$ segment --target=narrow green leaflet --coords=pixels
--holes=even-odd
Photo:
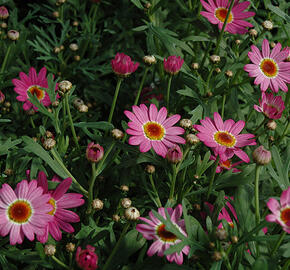
[[[10,148],[11,148],[21,143],[22,141],[23,140],[19,139],[12,141],[10,137],[9,139],[2,144],[0,144],[0,156],[3,155],[7,154]]]

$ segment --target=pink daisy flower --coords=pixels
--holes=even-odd
[[[290,78],[289,74],[290,70],[290,62],[282,62],[287,58],[289,53],[287,48],[281,51],[281,44],[278,42],[271,52],[270,51],[269,43],[267,39],[264,39],[262,45],[262,54],[260,50],[254,45],[251,46],[252,51],[249,52],[248,55],[253,64],[248,64],[244,66],[244,70],[249,73],[249,77],[256,77],[254,84],[258,85],[260,84],[261,91],[265,92],[269,86],[273,92],[277,93],[280,87],[281,91],[287,92],[288,90],[286,83],[290,83]]]
[[[33,180],[29,182],[27,180],[23,180],[17,184],[15,191],[7,184],[3,184],[0,190],[0,235],[5,236],[10,233],[10,244],[15,245],[16,243],[21,244],[26,236],[30,241],[34,241],[34,233],[38,236],[43,234],[48,223],[53,218],[47,213],[52,210],[52,206],[48,203],[50,198],[50,194],[43,194],[43,190],[41,187],[37,187],[37,181]]]
[[[163,66],[164,64],[164,70],[168,73],[172,75],[176,75],[180,70],[184,62],[184,61],[179,55],[178,57],[174,55],[173,56],[169,56],[166,60],[166,58],[164,58]]]
[[[47,178],[44,172],[40,171],[38,175],[38,185],[43,189],[44,193],[50,194],[51,197],[48,203],[52,206],[52,210],[47,214],[51,215],[52,219],[46,226],[45,231],[42,235],[37,237],[40,242],[45,243],[48,238],[49,232],[53,238],[58,241],[62,239],[62,233],[60,229],[68,233],[74,233],[74,228],[69,224],[72,222],[79,222],[80,220],[79,216],[75,213],[65,209],[81,206],[84,202],[82,194],[74,193],[66,193],[70,186],[72,182],[71,178],[66,178],[58,185],[56,189],[52,191],[48,191],[48,185]]]
[[[221,160],[226,160],[230,158],[235,154],[243,161],[248,163],[250,160],[247,154],[239,148],[248,145],[256,145],[255,139],[253,139],[254,135],[252,134],[239,134],[245,126],[245,121],[239,120],[236,124],[232,119],[228,119],[224,123],[219,113],[215,112],[214,115],[214,120],[207,117],[203,120],[200,121],[202,125],[194,125],[194,127],[198,132],[197,137],[207,146],[213,148],[216,156],[219,155]]]
[[[176,235],[166,230],[165,226],[150,210],[149,215],[150,219],[144,218],[142,217],[138,218],[148,224],[138,224],[135,229],[142,234],[145,239],[154,241],[148,250],[147,253],[148,256],[153,256],[156,252],[161,258],[164,254],[164,251],[171,247],[173,245],[180,243],[181,241]],[[182,214],[182,206],[179,204],[174,210],[171,208],[166,208],[170,216],[170,220],[183,235],[187,236],[185,228],[184,220],[181,220],[180,218]],[[180,253],[176,252],[166,256],[167,260],[170,262],[176,261],[175,262],[180,265],[183,263],[183,253],[188,256],[190,248],[189,246],[185,246]],[[159,214],[166,219],[165,211],[164,208],[159,208],[158,211]]]
[[[115,74],[119,76],[126,77],[130,75],[132,73],[136,71],[139,65],[139,63],[138,62],[134,63],[131,59],[131,57],[123,53],[117,53],[115,56],[115,58],[111,60],[111,65],[113,70]]]
[[[127,134],[132,135],[129,139],[129,144],[134,145],[140,145],[140,152],[146,152],[153,148],[157,154],[165,158],[167,152],[169,148],[178,143],[185,144],[185,139],[178,136],[184,133],[184,128],[172,126],[180,120],[180,115],[176,114],[166,119],[167,115],[167,109],[163,106],[158,113],[157,107],[153,104],[151,104],[149,110],[143,103],[139,106],[132,106],[133,112],[127,111],[124,112],[127,117],[132,121],[128,123],[129,129],[126,130]]]
[[[232,168],[232,172],[240,172],[242,171],[236,168],[235,167],[242,163],[243,163],[243,161],[239,161],[235,163],[232,163],[231,159],[226,159],[228,160],[220,160],[218,165],[216,169],[216,173],[220,173],[224,170],[231,170]],[[216,160],[216,156],[212,155],[210,156],[210,160]]]
[[[267,204],[268,207],[271,211],[273,213],[266,216],[266,220],[269,222],[273,222],[277,223],[281,225],[284,231],[285,231],[290,234],[290,187],[288,187],[288,189],[283,191],[280,198],[280,205],[279,203],[276,199],[272,198],[270,198]]]
[[[259,102],[260,106],[256,105],[254,105],[254,109],[259,112],[261,112],[267,117],[270,119],[280,119],[282,115],[284,108],[285,110],[284,102],[281,96],[276,96],[276,97],[271,93],[266,93],[262,92],[262,100],[259,100]]]
[[[245,19],[254,16],[256,12],[243,12],[250,4],[249,0],[244,2],[240,3],[236,0],[228,18],[225,30],[226,31],[233,34],[244,34],[248,31],[245,27],[254,27],[251,23],[243,20]],[[229,0],[209,0],[208,3],[202,0],[201,1],[201,5],[208,11],[201,11],[200,14],[209,20],[210,23],[214,24],[218,24],[219,29],[221,30],[223,26],[230,4]]]
[[[14,91],[19,95],[15,98],[19,101],[24,102],[23,107],[24,111],[30,110],[32,107],[37,112],[37,107],[31,103],[28,99],[29,99],[28,92],[35,96],[43,105],[47,107],[52,103],[47,92],[40,88],[48,88],[48,84],[46,76],[47,71],[45,67],[41,69],[38,75],[37,74],[35,68],[31,67],[28,75],[22,72],[19,73],[20,80],[16,79],[13,79],[12,82],[15,86]]]

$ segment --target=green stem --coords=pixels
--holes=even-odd
[[[70,124],[71,130],[75,144],[80,151],[80,148],[76,134],[75,129],[74,127],[72,118],[70,110],[68,98],[68,94],[65,94],[65,101],[67,113],[69,118],[69,122]]]
[[[207,58],[209,52],[212,46],[212,43],[210,43],[206,48],[206,50],[201,62],[200,66],[200,70],[202,71],[204,64]]]
[[[57,153],[56,153],[54,148],[53,147],[50,151],[53,156],[58,163],[63,169],[66,173],[78,187],[81,192],[87,197],[88,195],[88,191],[83,188],[74,177],[66,167],[63,163],[61,159],[59,157]]]
[[[288,259],[281,270],[285,270],[289,269],[290,263],[290,259]]]
[[[174,195],[175,186],[177,173],[177,169],[175,164],[172,165],[173,171],[173,172],[171,184],[170,191],[169,200],[172,200]]]
[[[206,81],[207,93],[210,92],[209,85],[210,80],[213,72],[214,70],[214,66],[213,66],[210,71],[209,73]]]
[[[216,157],[216,161],[215,161],[212,173],[209,184],[207,195],[207,200],[208,200],[211,194],[214,180],[216,174],[216,170],[220,160],[220,156],[219,155]]]
[[[155,195],[155,197],[157,204],[158,208],[162,207],[162,204],[159,197],[158,192],[155,185],[152,174],[149,174],[149,177],[151,185]]]
[[[110,113],[109,115],[108,122],[111,123],[112,121],[112,119],[116,103],[118,95],[120,88],[123,78],[119,77],[118,78],[118,79],[116,87],[114,96],[113,101],[111,107]]]
[[[57,264],[66,269],[70,269],[66,264],[61,261],[53,255],[53,256],[50,257],[57,263]]]
[[[170,106],[169,108],[170,102],[169,104],[170,98],[170,91],[172,79],[173,75],[170,75],[168,82],[167,91],[166,99],[167,109],[169,113],[170,111]]]
[[[279,138],[278,144],[283,140],[287,133],[290,123],[289,119],[288,122],[288,123],[283,132],[280,139]]]
[[[226,25],[228,21],[229,16],[231,13],[231,11],[233,7],[235,1],[233,0],[232,0],[229,8],[227,12],[227,14],[225,20],[223,24],[223,26],[218,38],[216,47],[214,53],[215,54],[217,54],[219,49],[220,43],[223,37],[224,32]]]
[[[2,81],[3,74],[4,70],[6,67],[7,63],[10,53],[12,45],[13,44],[10,44],[7,50],[3,61],[2,64],[0,72],[1,80]]]
[[[259,200],[259,178],[261,167],[261,165],[256,165],[255,178],[255,210],[256,224],[257,226],[260,222],[260,217]]]
[[[91,163],[91,178],[89,186],[88,195],[88,203],[87,212],[85,213],[90,214],[91,214],[92,210],[92,207],[91,202],[92,204],[94,194],[93,193],[94,184],[96,179],[96,163]]]
[[[124,227],[119,239],[111,253],[104,266],[102,269],[105,270],[109,269],[109,267],[111,263],[111,262],[115,255],[118,250],[121,243],[130,225],[130,224],[128,221],[127,223]]]
[[[286,236],[286,232],[284,230],[280,235],[280,236],[273,249],[270,254],[270,257],[272,257],[276,252],[283,241],[285,236]]]
[[[37,128],[36,127],[32,116],[30,116],[30,122],[33,129]]]
[[[224,110],[226,98],[226,94],[224,94],[223,96],[222,105],[221,116],[222,120],[224,116]]]
[[[138,105],[137,104],[139,100],[140,95],[143,88],[144,83],[148,72],[150,67],[146,67],[140,84],[139,87],[134,103],[134,105]]]
[[[188,0],[189,11],[190,10],[192,10],[192,0]]]

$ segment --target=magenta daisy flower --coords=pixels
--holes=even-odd
[[[244,66],[244,70],[249,73],[249,77],[256,77],[254,84],[258,85],[260,84],[261,91],[265,92],[269,86],[273,92],[277,93],[280,87],[281,91],[287,92],[288,90],[286,83],[290,83],[290,78],[289,74],[290,70],[290,62],[282,62],[288,57],[289,51],[285,49],[281,51],[281,44],[278,42],[271,52],[270,51],[269,43],[267,39],[264,39],[262,45],[262,54],[256,46],[252,45],[251,47],[252,51],[249,52],[248,55],[253,64],[248,64]]]
[[[30,110],[32,107],[37,112],[37,107],[31,103],[28,99],[29,99],[28,92],[35,96],[39,101],[41,103],[46,107],[50,105],[51,101],[47,92],[41,88],[48,88],[48,84],[46,76],[47,71],[45,67],[41,69],[38,76],[35,69],[31,67],[28,75],[22,72],[19,73],[20,80],[16,79],[13,79],[12,82],[15,86],[14,91],[19,95],[15,98],[19,101],[24,102],[23,107],[24,111]]]
[[[276,96],[276,97],[271,93],[266,93],[262,92],[262,100],[259,100],[259,102],[260,106],[256,105],[254,105],[254,109],[259,112],[261,112],[267,117],[270,119],[280,119],[285,108],[284,103],[284,102],[281,96]]]
[[[279,203],[276,199],[272,198],[270,198],[267,204],[268,207],[271,211],[273,213],[266,216],[266,220],[269,222],[273,222],[277,223],[281,225],[284,231],[285,231],[290,234],[290,187],[288,187],[288,189],[283,191],[280,198],[280,205]]]
[[[239,134],[245,126],[245,121],[239,120],[236,124],[232,119],[228,119],[224,123],[219,113],[215,112],[214,115],[214,120],[207,117],[203,120],[200,121],[202,125],[194,125],[194,127],[198,132],[197,137],[202,141],[209,147],[213,148],[216,156],[219,155],[221,160],[226,160],[231,157],[235,154],[242,160],[248,163],[250,160],[247,154],[239,148],[248,145],[255,145],[256,143],[253,134]]]
[[[236,0],[228,18],[225,30],[226,31],[233,34],[244,34],[248,31],[245,27],[254,27],[251,23],[243,20],[245,19],[254,16],[256,12],[243,12],[250,4],[249,0],[244,2],[240,3]],[[209,0],[208,3],[202,0],[201,1],[201,5],[208,11],[201,11],[200,14],[209,20],[212,24],[218,24],[219,29],[221,30],[223,26],[230,4],[228,0]]]
[[[7,184],[3,184],[0,190],[0,235],[3,236],[10,234],[10,244],[15,245],[16,243],[21,244],[26,236],[30,241],[34,241],[34,233],[38,236],[43,234],[48,223],[53,218],[47,213],[52,210],[52,206],[48,202],[50,198],[50,194],[43,194],[43,190],[41,187],[37,187],[37,181],[33,180],[29,182],[27,180],[23,180],[17,184],[15,191]]]
[[[167,118],[167,109],[163,106],[158,113],[157,107],[153,104],[151,104],[149,110],[143,103],[139,106],[132,106],[133,112],[127,111],[124,112],[127,117],[132,121],[128,123],[129,128],[125,131],[130,135],[134,135],[129,138],[129,144],[134,145],[140,145],[140,152],[146,152],[153,148],[157,154],[165,158],[167,152],[169,148],[178,143],[185,144],[185,139],[178,136],[184,133],[184,128],[172,126],[180,120],[180,115],[177,114]]]
[[[218,165],[216,169],[216,173],[220,173],[224,170],[231,170],[232,168],[232,172],[240,172],[242,171],[236,168],[235,167],[242,163],[243,163],[243,161],[239,161],[235,163],[232,163],[231,159],[226,159],[228,160],[220,160]],[[210,156],[210,160],[216,160],[216,156],[212,155]]]
[[[65,209],[81,206],[84,202],[82,194],[74,193],[66,193],[70,186],[72,182],[71,178],[66,178],[58,185],[56,189],[52,191],[48,191],[48,185],[47,178],[44,172],[40,171],[38,175],[38,186],[42,187],[45,193],[52,195],[48,203],[52,206],[52,210],[47,214],[51,215],[52,219],[46,226],[45,231],[42,235],[37,237],[40,242],[45,243],[48,238],[49,232],[53,238],[58,241],[62,239],[62,233],[60,229],[68,233],[74,233],[74,228],[69,223],[79,222],[80,220],[79,216],[75,213]]]
[[[147,253],[148,256],[153,256],[156,252],[159,257],[164,256],[164,251],[171,247],[173,245],[180,243],[181,241],[176,235],[166,230],[165,226],[150,210],[149,215],[150,219],[144,218],[142,217],[138,218],[148,224],[138,224],[135,229],[142,234],[145,239],[154,241],[148,250]],[[184,220],[181,220],[180,218],[182,214],[182,206],[179,204],[174,210],[171,208],[166,208],[170,216],[170,220],[183,235],[187,236],[185,228]],[[180,253],[176,252],[166,256],[167,260],[170,262],[176,261],[175,262],[180,265],[183,263],[183,253],[188,256],[190,248],[189,246],[185,246]],[[158,211],[159,214],[166,219],[165,211],[164,208],[159,208]]]

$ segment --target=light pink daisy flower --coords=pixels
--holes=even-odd
[[[173,245],[180,243],[181,241],[176,235],[166,230],[165,226],[150,210],[149,215],[150,219],[144,218],[142,217],[138,218],[148,224],[138,224],[135,229],[142,234],[145,239],[154,241],[148,250],[147,253],[148,256],[153,256],[156,252],[161,258],[164,254],[164,251],[171,247]],[[170,220],[183,235],[187,236],[185,226],[184,220],[181,220],[180,218],[182,214],[182,206],[179,204],[174,210],[171,208],[166,208],[170,216]],[[180,265],[183,263],[183,253],[188,256],[190,248],[189,246],[185,246],[180,253],[176,252],[166,256],[167,260],[170,262],[176,261],[175,262]],[[158,208],[158,213],[167,220],[164,208]]]
[[[48,203],[51,196],[48,194],[43,194],[43,190],[41,187],[37,187],[37,181],[33,180],[29,182],[27,180],[23,180],[17,184],[15,191],[7,184],[3,184],[0,190],[0,235],[5,236],[10,233],[10,244],[15,245],[16,243],[21,244],[26,236],[30,241],[34,241],[34,233],[38,236],[43,234],[48,223],[53,218],[47,213],[52,210],[52,206]]]
[[[254,27],[251,23],[243,20],[245,19],[254,16],[256,12],[243,12],[250,4],[249,0],[241,3],[237,0],[235,2],[228,18],[225,30],[226,31],[233,34],[244,34],[248,31],[245,27]],[[201,5],[208,11],[201,11],[200,14],[209,20],[212,24],[218,24],[219,29],[221,30],[223,26],[230,4],[229,0],[209,0],[208,3],[202,0],[201,1]]]
[[[169,148],[178,143],[185,144],[185,139],[178,136],[184,133],[184,128],[172,126],[180,120],[180,115],[176,114],[166,119],[167,115],[167,109],[163,106],[158,113],[157,107],[153,104],[151,104],[149,110],[143,103],[139,106],[132,106],[133,112],[128,111],[124,111],[125,115],[132,121],[128,123],[129,128],[125,131],[130,135],[134,135],[129,138],[129,144],[134,145],[140,145],[140,152],[146,152],[153,148],[157,154],[165,158]]]
[[[14,91],[19,95],[15,98],[19,101],[24,102],[23,107],[24,111],[30,110],[32,107],[37,112],[37,107],[31,103],[28,99],[29,99],[28,92],[35,96],[39,101],[41,103],[46,107],[50,105],[51,101],[47,92],[40,88],[48,88],[48,84],[46,75],[47,71],[45,67],[41,69],[38,75],[37,74],[35,68],[31,67],[27,76],[23,71],[19,73],[20,80],[18,79],[12,79],[12,82],[15,86]]]
[[[271,93],[266,93],[262,92],[262,100],[259,100],[259,102],[260,106],[256,105],[254,105],[254,109],[259,112],[261,112],[267,117],[270,119],[280,119],[285,108],[284,102],[281,96],[276,96],[276,97]]]
[[[216,169],[216,173],[220,173],[224,170],[232,170],[232,172],[240,172],[242,171],[236,168],[235,167],[242,163],[243,163],[243,161],[239,161],[235,163],[232,163],[231,159],[226,159],[228,160],[220,160],[218,165]],[[210,156],[210,160],[216,160],[216,156],[212,155]]]
[[[194,127],[198,132],[197,137],[207,146],[213,148],[216,156],[219,155],[221,160],[226,160],[230,158],[235,154],[243,161],[248,163],[250,160],[247,154],[239,148],[248,145],[256,145],[255,139],[253,139],[254,135],[252,134],[239,134],[245,126],[245,122],[241,120],[235,123],[232,119],[228,119],[224,123],[219,113],[215,112],[214,115],[214,120],[207,117],[203,120],[200,121],[202,125],[194,125]]]
[[[287,92],[288,90],[286,83],[290,83],[290,75],[289,77],[290,69],[290,62],[283,62],[288,56],[289,52],[288,48],[281,51],[281,44],[278,42],[271,52],[270,51],[269,43],[267,39],[264,39],[262,45],[262,54],[260,50],[254,45],[251,46],[252,51],[249,52],[248,55],[253,64],[248,64],[244,66],[244,70],[249,73],[249,77],[256,77],[254,84],[258,85],[260,84],[261,91],[265,92],[269,86],[273,92],[277,93],[280,87],[281,91]]]
[[[273,222],[277,223],[281,225],[284,231],[285,231],[290,234],[290,187],[288,187],[288,189],[283,191],[280,198],[280,205],[279,203],[276,199],[272,198],[270,198],[267,204],[268,208],[270,209],[273,214],[270,214],[266,216],[266,220],[269,222]]]
[[[74,193],[66,193],[70,186],[72,182],[71,178],[66,178],[58,185],[56,189],[52,191],[48,191],[48,185],[47,178],[44,172],[40,171],[38,175],[38,185],[45,191],[43,192],[52,195],[48,203],[52,206],[52,210],[47,214],[51,215],[52,219],[46,226],[45,231],[42,235],[37,237],[40,242],[45,243],[48,238],[49,232],[53,238],[58,241],[62,239],[62,233],[60,229],[68,233],[74,233],[74,228],[69,223],[79,222],[80,220],[79,216],[75,213],[65,209],[81,206],[84,202],[82,194]]]

